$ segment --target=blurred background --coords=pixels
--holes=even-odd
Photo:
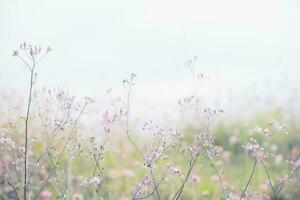
[[[44,46],[51,46],[54,50],[48,58],[44,60],[38,68],[37,87],[62,88],[70,90],[74,95],[94,97],[99,103],[98,108],[103,104],[106,89],[113,88],[118,94],[122,89],[122,80],[132,73],[137,74],[135,90],[133,94],[134,112],[137,117],[154,117],[173,118],[178,116],[170,113],[177,108],[177,100],[193,91],[190,71],[184,64],[188,58],[199,57],[193,66],[196,72],[207,74],[212,80],[209,86],[202,87],[201,96],[208,103],[217,105],[232,114],[237,106],[250,110],[259,105],[277,106],[291,104],[291,100],[299,96],[300,60],[300,2],[296,0],[254,0],[250,1],[232,0],[184,0],[136,0],[120,1],[90,0],[86,1],[68,0],[61,1],[57,0],[48,1],[44,0],[14,0],[6,1],[2,0],[0,4],[0,88],[2,95],[14,93],[23,98],[27,91],[26,81],[30,78],[24,66],[12,57],[12,51],[19,48],[19,43],[26,42]],[[0,103],[4,105],[3,98]]]
[[[123,79],[130,77],[131,72],[136,75],[130,103],[130,112],[129,127],[134,139],[142,149],[149,144],[155,144],[155,137],[142,129],[145,122],[157,124],[167,131],[171,128],[177,129],[184,134],[184,142],[192,144],[196,133],[203,130],[208,131],[204,111],[208,108],[226,111],[216,118],[216,123],[209,129],[216,138],[216,145],[222,147],[222,152],[216,160],[216,165],[221,168],[227,189],[240,193],[248,179],[254,159],[242,148],[252,136],[262,143],[266,132],[274,133],[274,137],[264,144],[266,149],[272,153],[269,164],[271,176],[276,187],[280,187],[277,180],[287,174],[287,164],[284,159],[291,159],[300,167],[300,83],[300,0],[125,0],[50,0],[0,0],[0,128],[6,128],[13,125],[14,131],[11,135],[21,145],[23,134],[23,119],[28,92],[30,75],[24,64],[12,56],[13,50],[18,50],[21,43],[25,42],[45,47],[49,46],[54,50],[38,65],[35,89],[50,88],[63,89],[80,98],[87,96],[94,98],[96,103],[88,107],[87,114],[82,116],[78,131],[79,136],[92,136],[101,141],[103,134],[103,113],[110,109],[112,100],[107,93],[108,88],[113,98],[119,96],[126,101],[126,93],[123,87]],[[107,150],[103,163],[106,184],[111,191],[112,199],[129,199],[135,185],[147,175],[143,162],[120,127],[114,128],[111,133]],[[216,175],[207,158],[202,158],[193,173],[198,174],[200,178],[200,187],[189,184],[181,199],[219,199],[221,192]],[[39,141],[32,146],[32,156],[38,155],[45,146],[45,141],[38,117],[38,104],[33,104],[30,135]],[[74,182],[82,180],[94,166],[84,157],[77,156],[72,169]],[[264,169],[259,165],[249,191],[259,191],[271,195]],[[278,199],[300,199],[299,178],[289,182]],[[185,162],[176,152],[171,152],[166,165],[173,165],[186,172]],[[172,184],[164,184],[161,189],[164,200],[171,193],[175,193],[176,186],[171,178]],[[91,199],[95,191],[75,188],[74,192],[82,193],[86,199]],[[60,170],[66,169],[67,162],[73,158],[65,154],[64,163],[60,166]],[[198,97],[182,106],[182,103],[196,93]],[[53,197],[59,194],[50,185],[47,189],[53,193]],[[48,102],[42,109],[58,105]],[[276,134],[276,129],[284,129],[284,134]],[[199,100],[200,109],[194,105],[196,99]],[[156,170],[165,165],[163,160]],[[73,142],[80,144],[81,138]],[[61,129],[62,134],[69,131]],[[44,116],[51,119],[51,114]]]

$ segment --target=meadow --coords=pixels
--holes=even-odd
[[[267,109],[263,109],[248,117],[243,117],[243,109],[238,117],[226,118],[226,108],[210,107],[201,103],[201,94],[195,93],[178,100],[178,106],[182,112],[190,116],[186,120],[166,123],[154,119],[137,123],[131,118],[131,110],[135,105],[131,104],[132,93],[135,88],[135,74],[131,74],[120,83],[126,95],[119,96],[110,89],[106,91],[110,101],[110,107],[98,113],[97,129],[87,129],[81,119],[89,120],[89,108],[96,103],[92,97],[74,97],[71,92],[60,89],[36,88],[35,84],[38,68],[46,62],[53,49],[21,43],[19,50],[13,52],[17,64],[27,68],[30,79],[28,86],[28,100],[18,105],[12,105],[14,109],[1,111],[0,138],[0,199],[21,199],[28,200],[69,199],[80,200],[87,199],[124,200],[151,199],[194,200],[198,199],[247,200],[267,200],[300,199],[299,181],[300,163],[299,110],[273,106]],[[206,74],[194,73],[192,77],[197,81],[206,81]],[[192,68],[193,58],[185,63],[188,69]]]

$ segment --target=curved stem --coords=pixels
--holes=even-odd
[[[254,173],[257,163],[257,159],[256,158],[253,166],[252,171],[246,186],[243,191],[242,196],[241,194],[240,200],[242,200],[243,196],[244,198],[245,192],[246,192],[251,181],[253,177]]]
[[[172,199],[173,200],[178,200],[181,195],[187,181],[188,181],[188,177],[189,178],[193,168],[198,158],[198,154],[194,159],[190,161],[190,166],[183,182],[182,183],[181,187],[179,189],[175,194]]]
[[[212,166],[215,170],[219,179],[219,180],[221,187],[224,197],[226,196],[225,186],[224,185],[223,180],[221,176],[221,174],[219,170],[212,159],[210,159],[212,163]]]
[[[17,56],[25,65],[28,69],[29,71],[33,71],[31,67],[21,56]]]
[[[154,189],[156,193],[158,200],[160,200],[161,199],[158,188],[158,184],[156,182],[154,174],[152,168],[150,170],[151,177],[154,185]]]
[[[132,198],[132,200],[137,200],[146,199],[153,195],[154,194],[156,189],[158,188],[161,183],[162,182],[158,183],[157,183],[155,187],[148,195],[141,197],[134,197],[137,195],[138,191],[136,191],[136,192]]]
[[[284,184],[281,184],[280,188],[279,189],[276,194],[275,199],[276,200],[277,200],[277,198],[281,191],[283,190]]]
[[[263,162],[262,164],[267,174],[269,183],[270,183],[271,188],[274,196],[274,200],[277,200],[277,195],[273,186],[269,172],[265,164]]]

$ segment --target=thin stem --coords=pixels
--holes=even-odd
[[[209,160],[210,159],[212,166],[215,170],[219,179],[219,180],[223,194],[224,198],[226,195],[226,193],[224,184],[220,173],[219,170],[215,164],[214,160],[208,156]]]
[[[243,191],[242,196],[241,194],[240,200],[242,200],[243,196],[244,197],[250,183],[253,177],[255,169],[256,169],[257,161],[257,160],[256,158],[253,166],[252,171],[246,186]]]
[[[24,63],[31,73],[33,71],[31,67],[22,57],[18,55],[17,57]]]
[[[45,53],[36,63],[37,64],[41,62],[48,54],[49,53]]]
[[[93,176],[95,176],[96,170],[98,166],[100,169],[99,164],[101,157],[102,152],[105,150],[105,146],[107,142],[108,138],[108,133],[106,133],[104,141],[102,145],[102,150],[98,156],[97,157],[95,156],[94,155],[95,165],[92,175]]]
[[[161,199],[158,188],[158,184],[156,182],[154,174],[152,169],[151,167],[150,172],[151,176],[154,186],[155,191],[158,199],[159,200]]]
[[[30,110],[32,101],[32,92],[33,88],[34,80],[35,73],[34,72],[35,68],[39,61],[37,63],[36,60],[36,56],[32,54],[28,55],[28,53],[24,48],[25,55],[26,55],[32,63],[33,64],[30,64],[23,58],[17,53],[16,56],[23,62],[30,72],[30,79],[29,94],[27,104],[27,108],[25,122],[25,135],[24,154],[24,181],[23,186],[24,194],[23,199],[26,200],[27,200],[27,196],[28,188],[30,180],[29,181],[27,173],[28,157],[28,130],[30,114]]]
[[[271,188],[274,196],[274,200],[277,200],[277,195],[273,186],[269,172],[265,164],[263,162],[262,164],[267,174],[269,183],[270,183]]]
[[[138,190],[137,190],[132,198],[132,200],[135,200],[146,199],[153,195],[154,194],[156,190],[163,181],[162,179],[159,183],[158,182],[156,186],[148,195],[141,197],[136,197],[136,196],[140,189],[143,185],[143,183]]]
[[[129,132],[129,119],[130,105],[130,101],[131,89],[131,85],[130,87],[127,91],[127,109],[126,122],[126,126],[124,127],[120,121],[120,124],[122,129],[123,129],[126,134],[126,135],[130,142],[141,157],[142,158],[143,158],[143,154],[142,152],[132,138]]]
[[[281,184],[280,188],[279,189],[276,194],[275,199],[276,200],[277,200],[277,198],[279,194],[283,189],[284,188],[284,184]]]
[[[66,151],[68,145],[72,138],[75,131],[80,118],[84,112],[85,109],[87,105],[86,103],[81,110],[79,114],[74,122],[69,135],[66,142],[65,142],[64,146],[62,150],[58,156],[58,158],[54,164],[51,170],[50,171],[48,176],[42,184],[34,198],[33,198],[34,200],[38,198],[38,196],[44,188],[47,182],[55,171],[63,156],[65,151]]]
[[[94,177],[96,173],[97,168],[99,172],[99,173],[104,181],[104,176],[102,170],[100,166],[100,161],[102,153],[105,149],[106,144],[108,140],[108,133],[106,133],[104,141],[102,145],[102,152],[98,153],[100,154],[96,156],[92,156],[94,157],[95,165],[92,175]],[[103,187],[105,194],[106,199],[109,200],[109,194],[107,189],[105,185],[105,180],[103,184]]]
[[[69,158],[68,162],[67,175],[67,182],[66,193],[67,199],[70,199],[70,189],[72,178],[72,158]]]
[[[15,186],[15,185],[10,182],[8,182],[8,185],[12,187],[17,198],[17,199],[21,199],[19,197],[19,195]]]
[[[27,169],[28,151],[28,131],[29,119],[31,104],[32,98],[32,94],[33,82],[34,74],[35,62],[33,58],[33,64],[30,75],[30,80],[29,95],[27,105],[27,109],[25,121],[25,136],[24,153],[24,182],[23,186],[24,190],[24,200],[27,200],[27,192],[28,188],[27,175]],[[29,66],[26,62],[27,66]]]
[[[14,184],[13,183],[11,175],[9,166],[7,165],[5,166],[9,181],[8,179],[8,185],[10,185],[13,189],[17,197],[17,199],[20,199],[19,196],[18,192],[16,188],[16,185]]]
[[[195,164],[198,158],[198,154],[193,160],[191,160],[189,169],[187,173],[183,182],[182,183],[181,187],[179,189],[175,194],[172,199],[173,200],[178,200],[181,195],[187,181],[190,176],[190,175]]]
[[[135,200],[138,193],[144,185],[144,182],[142,182],[133,194],[131,199],[134,200]]]

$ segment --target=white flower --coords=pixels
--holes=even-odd
[[[255,127],[254,131],[257,133],[260,133],[262,130],[262,128],[260,127]]]

